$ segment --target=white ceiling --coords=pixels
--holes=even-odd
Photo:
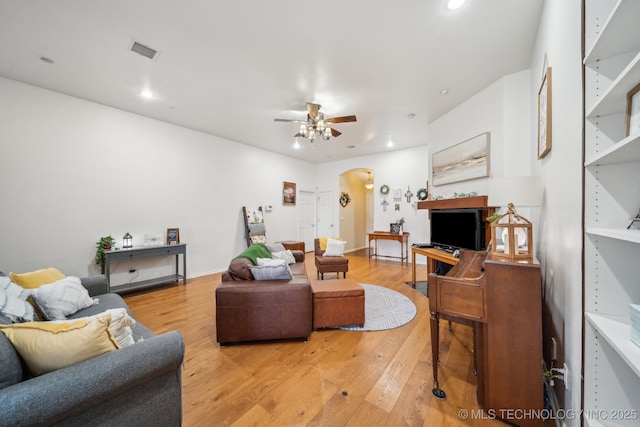
[[[444,0],[328,0],[324,1],[290,0],[217,1],[209,0],[32,0],[26,1],[0,0],[0,75],[34,85],[312,162],[320,163],[387,151],[390,139],[397,150],[427,143],[427,124],[504,76],[528,68],[543,0],[468,0],[466,5],[453,12],[445,10]],[[299,124],[274,122],[273,118],[306,119],[306,101],[321,104],[326,117],[356,114],[357,122],[334,125],[343,135],[328,142],[300,140],[302,149],[292,149]],[[133,40],[160,51],[154,61],[130,51]],[[142,89],[152,90],[157,98],[147,101],[138,95]],[[54,65],[42,61],[40,57],[52,58]]]

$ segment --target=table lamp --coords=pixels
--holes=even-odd
[[[507,211],[491,223],[491,253],[495,256],[512,260],[533,258],[534,251],[532,228],[532,223],[516,212],[516,207],[533,207],[541,205],[542,191],[540,176],[522,176],[518,177],[506,177],[489,179],[488,206],[507,207]],[[502,241],[502,245],[498,245],[498,237]]]

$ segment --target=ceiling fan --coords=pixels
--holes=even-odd
[[[294,137],[303,137],[308,138],[312,143],[317,137],[321,136],[324,140],[329,140],[331,136],[336,137],[340,136],[342,133],[329,126],[336,123],[355,122],[357,117],[354,115],[329,118],[325,118],[323,113],[319,111],[322,105],[306,102],[308,113],[306,121],[301,120],[279,119],[277,118],[273,121],[280,122],[286,122],[301,123],[300,130]]]

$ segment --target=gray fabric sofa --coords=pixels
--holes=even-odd
[[[181,373],[185,347],[182,335],[177,331],[156,335],[138,322],[132,327],[135,344],[31,379],[19,356],[4,334],[0,332],[0,426],[180,426],[182,418]],[[82,278],[82,283],[92,297],[99,299],[99,303],[69,317],[74,318],[93,315],[112,308],[125,308],[132,315],[124,300],[117,294],[109,292],[109,286],[104,276]],[[10,323],[8,319],[0,315],[0,323]]]

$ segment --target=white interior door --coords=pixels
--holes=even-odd
[[[324,191],[318,193],[317,214],[317,237],[326,237],[335,236],[335,223],[334,210],[335,206],[334,199],[334,195],[333,191]]]
[[[366,198],[366,232],[368,233],[374,231],[374,196],[372,192],[368,192]]]
[[[315,232],[314,201],[315,197],[315,193],[310,191],[304,191],[300,190],[298,196],[298,237],[304,242],[306,251],[313,251]]]

